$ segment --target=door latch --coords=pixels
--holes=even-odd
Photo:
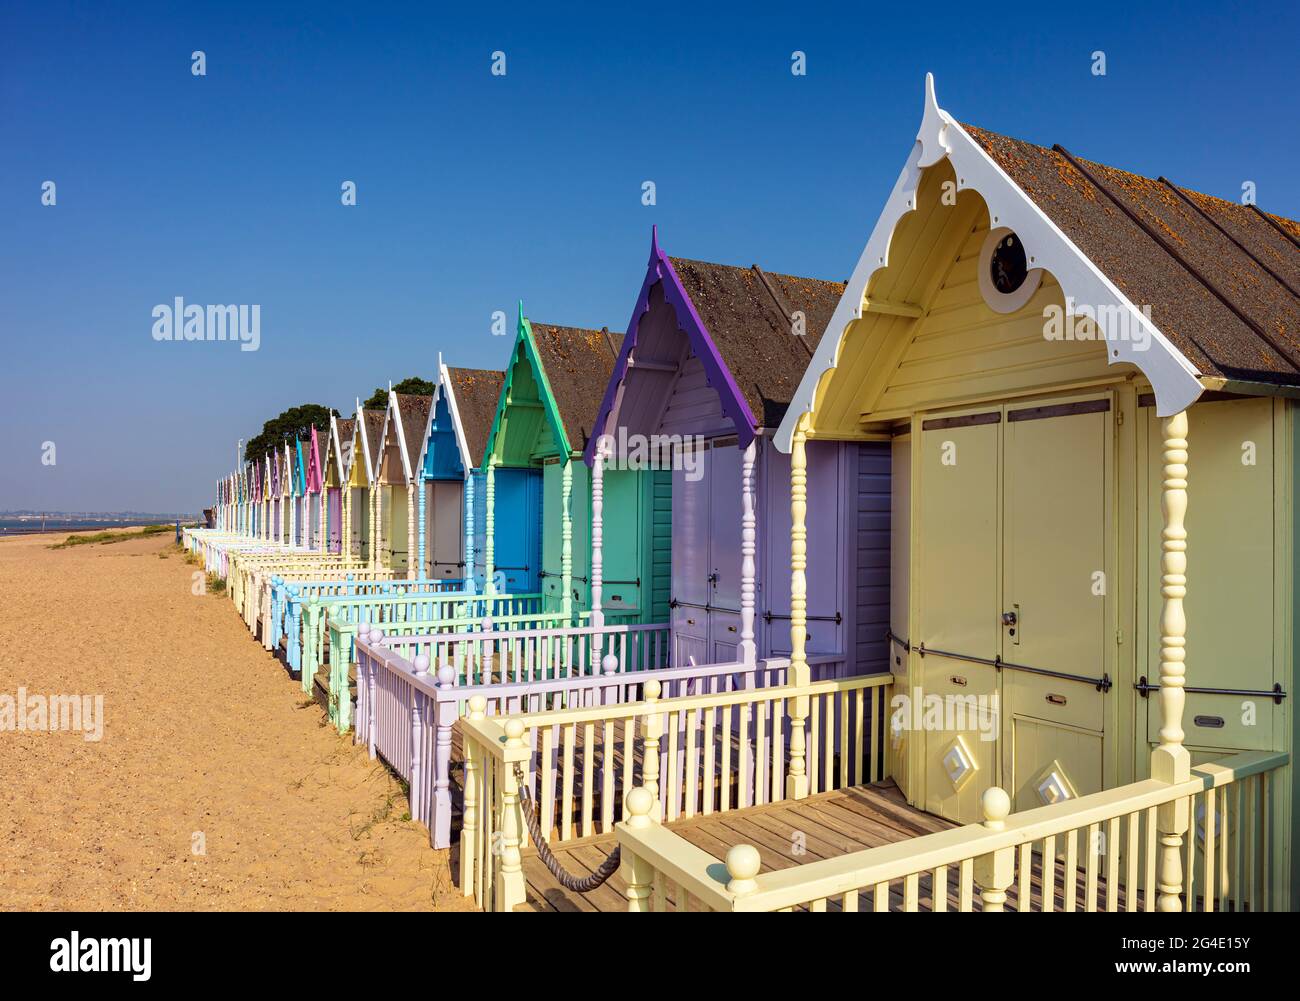
[[[1001,614],[1002,625],[1010,627],[1014,627],[1017,622],[1017,613],[1014,611],[1006,611]]]

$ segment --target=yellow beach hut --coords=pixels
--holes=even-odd
[[[1012,815],[1153,778],[1171,784],[1194,781],[1209,761],[1259,780],[1233,789],[1167,803],[1146,833],[1160,836],[1160,909],[1213,901],[1216,886],[1228,906],[1283,909],[1296,900],[1293,674],[1295,618],[1296,421],[1300,382],[1300,223],[1084,159],[1058,145],[1048,149],[959,123],[938,106],[929,76],[918,137],[775,439],[800,471],[810,440],[890,440],[893,453],[891,659],[895,690],[907,700],[891,720],[892,773],[911,804],[958,822],[980,821],[995,785],[1008,793]],[[795,577],[819,571],[804,555],[803,485],[791,477]],[[1229,885],[1225,861],[1230,839],[1247,857],[1246,885]],[[973,709],[956,723],[914,710],[960,702]],[[803,603],[796,597],[792,678],[800,671]],[[1225,872],[1205,868],[1217,835]]]

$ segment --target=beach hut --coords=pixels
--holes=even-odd
[[[979,820],[981,794],[992,785],[1005,788],[1018,812],[1152,777],[1177,784],[1205,761],[1270,769],[1246,812],[1223,820],[1223,827],[1248,822],[1265,840],[1255,862],[1271,867],[1275,902],[1294,892],[1299,867],[1289,863],[1295,798],[1293,767],[1267,753],[1292,752],[1295,618],[1297,390],[1300,378],[1300,223],[1085,159],[1059,145],[1046,148],[959,123],[938,106],[928,77],[924,115],[916,141],[775,438],[800,469],[819,440],[889,441],[894,455],[890,664],[899,684],[921,696],[975,696],[997,716],[975,715],[959,728],[897,729],[898,781],[911,802],[956,821]],[[1180,846],[1190,837],[1189,859],[1213,840],[1214,803],[1201,799],[1190,821],[1186,809],[1161,811],[1161,908],[1178,907]],[[804,531],[802,489],[794,479],[795,538]],[[806,570],[821,573],[813,548]]]
[[[845,287],[840,283],[665,256],[654,233],[647,270],[586,451],[589,464],[603,443],[610,469],[644,464],[650,456],[671,464],[671,593],[674,663],[724,663],[790,653],[789,459],[772,446],[771,437]],[[819,572],[810,583],[805,619],[809,652],[846,654],[845,669],[853,673],[885,669],[887,659],[890,455],[887,442],[824,442],[809,447],[809,550],[818,556]],[[618,503],[608,487],[605,512],[607,526]],[[744,560],[750,560],[753,592],[745,594]],[[748,599],[751,614],[746,624],[741,609]]]
[[[327,436],[325,457],[323,461],[326,520],[324,529],[328,552],[342,554],[345,538],[350,545],[350,538],[343,527],[350,524],[351,506],[350,490],[348,486],[353,452],[353,431],[356,420],[332,415]]]
[[[380,443],[382,439],[384,420],[384,411],[363,409],[358,399],[353,437],[351,469],[348,482],[351,501],[350,537],[353,550],[375,570],[379,565],[378,522],[376,505],[379,497],[377,478]]]
[[[546,609],[567,614],[589,609],[591,479],[581,458],[623,338],[608,331],[535,324],[524,317],[521,304],[515,340],[485,450],[484,462],[486,502],[485,572],[490,582],[499,569],[511,594],[542,592]],[[666,470],[612,470],[604,483],[603,603],[607,614],[629,621],[666,621],[667,612],[668,539],[652,529],[669,518],[670,478]]]
[[[381,536],[386,543],[382,556],[385,564],[394,574],[405,574],[410,580],[420,576],[416,555],[418,520],[417,512],[418,462],[433,402],[433,396],[396,393],[390,388],[385,412],[379,453],[380,457],[379,469]]]
[[[306,464],[302,439],[295,437],[291,453],[293,468],[292,479],[295,522],[295,533],[291,543],[297,547],[306,548],[309,534],[310,521],[308,514],[306,479]]]
[[[482,466],[484,451],[504,379],[502,371],[447,367],[439,356],[437,381],[417,466],[421,481],[417,564],[424,579],[463,579],[466,590],[482,592],[481,569],[476,582],[476,560],[480,568],[483,555],[486,491]]]
[[[260,460],[261,478],[261,514],[262,530],[259,537],[265,541],[271,541],[275,536],[273,501],[274,484],[272,475],[273,467],[273,456],[269,453]]]
[[[308,548],[326,552],[324,541],[326,535],[321,452],[317,430],[313,425],[310,430],[306,453],[305,488],[305,508],[307,512],[305,542]]]
[[[294,445],[286,438],[281,457],[281,500],[284,511],[283,522],[284,544],[291,547],[295,545],[297,524],[296,511],[296,483]]]

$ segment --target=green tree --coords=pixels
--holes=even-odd
[[[400,394],[409,395],[433,395],[435,387],[432,382],[418,377],[410,377],[393,385],[392,390]],[[386,409],[388,400],[388,389],[379,386],[374,392],[362,405],[364,409]]]
[[[273,448],[283,445],[285,440],[299,437],[308,438],[312,427],[317,428],[319,434],[328,433],[331,415],[337,415],[339,411],[317,404],[304,404],[286,410],[276,417],[265,422],[261,432],[246,442],[244,456],[249,461],[262,458]]]

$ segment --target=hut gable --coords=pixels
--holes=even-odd
[[[610,333],[607,328],[597,330],[532,323],[531,327],[543,373],[560,416],[570,449],[581,449],[587,444],[601,401],[601,395],[612,371],[623,340],[622,335]]]
[[[705,434],[734,429],[743,448],[762,429],[777,426],[845,288],[844,284],[765,271],[756,264],[746,268],[664,256],[655,231],[642,289],[609,384],[605,388],[596,426],[612,434],[616,425],[641,434],[684,429]]]
[[[447,368],[451,395],[469,456],[471,466],[477,468],[481,465],[504,379],[503,371],[460,368]]]
[[[1059,145],[1049,149],[959,123],[937,105],[932,77],[927,76],[922,121],[912,148],[776,435],[778,448],[789,450],[798,421],[815,411],[814,434],[849,437],[870,432],[920,406],[957,404],[957,397],[1031,390],[1040,373],[1060,383],[1140,375],[1152,386],[1158,416],[1179,413],[1209,389],[1268,394],[1274,387],[1300,385],[1300,225],[1278,216],[1079,158]],[[1014,234],[1035,280],[1024,296],[989,306],[987,255],[994,235]]]
[[[382,472],[388,482],[397,482],[399,478],[406,483],[413,482],[416,466],[423,452],[423,436],[427,433],[434,397],[430,396],[394,393],[390,391],[388,408],[385,414],[380,455],[384,455],[385,467]],[[388,468],[394,456],[398,459],[400,468]]]
[[[305,483],[307,492],[312,493],[319,493],[322,487],[323,480],[318,430],[313,426],[311,432],[307,450]]]
[[[621,347],[622,338],[604,328],[597,330],[531,322],[524,317],[521,304],[515,344],[503,381],[485,451],[485,460],[492,455],[501,466],[530,466],[549,456],[567,457],[584,447],[595,421],[603,391]]]

